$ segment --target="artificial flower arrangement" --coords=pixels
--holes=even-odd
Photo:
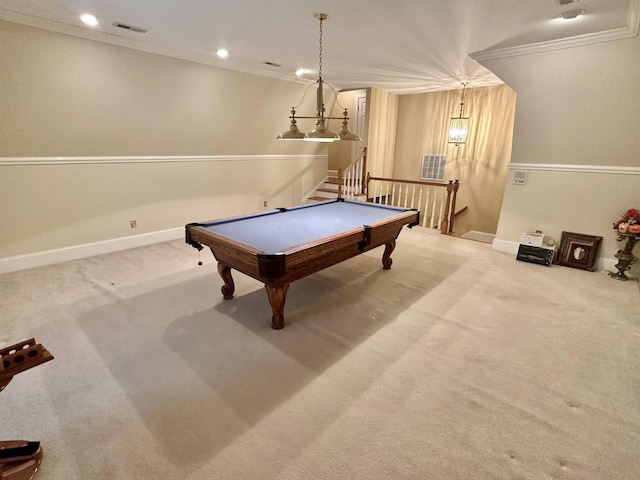
[[[613,227],[618,233],[618,240],[622,240],[628,236],[629,234],[636,235],[640,234],[640,212],[636,209],[633,208],[628,210],[622,215],[620,219],[613,223]]]

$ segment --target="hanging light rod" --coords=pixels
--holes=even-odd
[[[349,130],[348,125],[348,109],[341,106],[337,101],[337,94],[334,89],[336,96],[336,102],[340,108],[344,108],[343,117],[329,117],[325,116],[325,108],[323,94],[324,81],[322,77],[322,57],[323,21],[327,19],[329,15],[322,13],[317,13],[313,16],[319,21],[319,76],[317,81],[309,86],[303,95],[302,101],[297,106],[291,107],[290,125],[288,130],[278,135],[277,139],[282,140],[301,140],[319,142],[332,142],[342,140],[361,141],[360,137]],[[310,86],[317,84],[316,100],[317,110],[315,116],[296,116],[296,108],[301,105]],[[313,119],[316,118],[316,125],[313,131],[305,134],[298,129],[296,119]],[[329,130],[325,121],[332,119],[343,119],[342,127],[338,133]]]

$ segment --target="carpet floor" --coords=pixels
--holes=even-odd
[[[601,272],[593,273],[560,266],[547,267],[521,262],[483,243],[448,237],[420,227],[401,232],[389,272],[381,268],[382,247],[296,282],[290,286],[285,307],[285,328],[277,332],[270,327],[271,310],[262,284],[235,271],[236,298],[223,301],[214,258],[204,250],[200,267],[197,252],[179,240],[0,276],[0,348],[34,336],[56,359],[15,376],[0,396],[0,439],[40,440],[45,456],[36,478],[51,480],[218,479],[408,479],[637,480],[640,476],[640,298],[637,281],[618,282]]]

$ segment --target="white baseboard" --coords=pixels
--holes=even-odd
[[[179,227],[160,231],[85,244],[5,258],[0,258],[0,274],[29,269],[63,262],[140,247],[162,242],[184,238],[184,227]],[[492,249],[498,251],[514,255],[514,259],[520,243],[495,238],[492,244]],[[598,264],[598,270],[616,271],[615,266],[617,259],[613,258],[600,258]],[[627,272],[631,279],[635,276]]]
[[[517,254],[520,243],[516,242],[499,239],[493,239],[492,249],[498,251],[515,255]],[[598,261],[597,270],[599,271],[606,270],[604,271],[616,272],[615,264],[619,261],[615,258],[604,258],[600,257]],[[627,274],[631,279],[634,275],[627,272]]]
[[[498,251],[515,255],[517,254],[519,246],[519,242],[508,241],[496,238],[492,241],[492,249]]]
[[[160,231],[125,237],[51,250],[4,258],[0,258],[0,274],[29,269],[92,256],[115,252],[181,238],[184,238],[184,226]]]

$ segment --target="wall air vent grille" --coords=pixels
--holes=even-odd
[[[140,27],[130,25],[119,22],[116,22],[112,25],[115,27],[131,31],[138,33],[144,34],[148,32],[148,29],[147,29]]]
[[[422,160],[421,180],[434,181],[444,181],[445,172],[447,159],[446,155],[434,155],[424,154]]]

